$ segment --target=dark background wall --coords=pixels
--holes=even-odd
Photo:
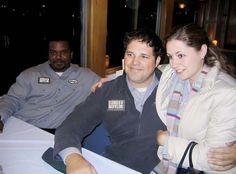
[[[4,80],[1,84],[0,95],[5,94],[12,83],[14,83],[17,75],[25,69],[43,62],[47,60],[47,39],[51,34],[66,35],[73,37],[77,40],[80,40],[80,1],[76,0],[66,1],[68,0],[48,0],[50,1],[42,0],[6,0],[0,2],[0,20],[1,24],[0,31],[0,50],[1,66],[0,73]],[[73,62],[79,63],[79,44],[75,48]]]

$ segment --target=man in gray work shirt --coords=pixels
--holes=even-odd
[[[88,68],[83,68],[71,63],[72,55],[73,53],[70,45],[70,41],[67,37],[59,38],[53,37],[48,44],[48,61],[33,67],[29,68],[24,71],[16,78],[16,82],[11,86],[7,94],[0,97],[0,114],[1,118],[0,123],[0,132],[2,132],[4,123],[11,115],[36,126],[40,128],[53,130],[58,127],[73,110],[75,106],[85,100],[91,91],[90,87],[101,78]]]

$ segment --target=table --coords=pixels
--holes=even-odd
[[[54,135],[51,134],[36,127],[18,119],[14,117],[10,117],[6,123],[2,134],[0,134],[0,165],[2,166],[4,174],[39,174],[62,174],[43,161],[41,157],[45,150],[54,145]],[[140,173],[106,158],[92,152],[83,148],[82,151],[83,156],[92,164],[93,164],[99,174],[119,174],[123,173],[128,174],[140,174]]]

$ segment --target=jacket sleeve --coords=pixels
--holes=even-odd
[[[57,129],[55,135],[54,153],[54,157],[56,157],[59,152],[66,148],[71,147],[75,147],[79,149],[81,149],[81,142],[85,136],[89,134],[100,122],[101,124],[103,113],[103,104],[104,98],[102,94],[100,89],[97,89],[95,93],[91,93],[85,101],[77,106],[74,110]]]
[[[31,78],[27,72],[25,71],[24,71],[16,78],[16,82],[11,86],[7,94],[0,97],[0,114],[2,117],[4,121],[4,122],[17,111],[20,109],[21,105],[23,105],[26,99],[30,89],[30,84]]]

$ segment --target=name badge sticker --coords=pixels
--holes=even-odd
[[[108,111],[125,111],[125,100],[108,100]]]
[[[48,77],[39,77],[38,79],[38,83],[41,84],[50,84],[50,78]]]
[[[67,81],[71,84],[77,84],[78,82],[79,81],[75,79],[71,79]]]

